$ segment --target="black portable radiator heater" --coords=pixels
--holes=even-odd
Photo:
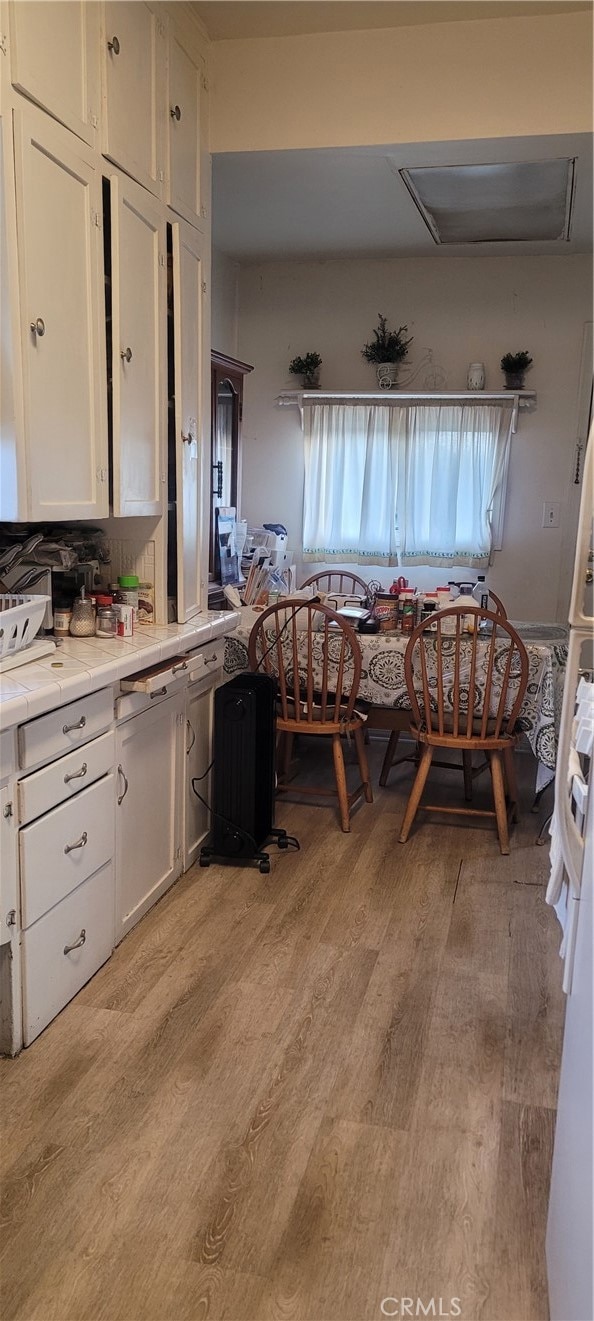
[[[258,673],[237,675],[216,690],[214,705],[214,748],[212,826],[209,842],[200,851],[200,866],[208,866],[211,861],[231,861],[237,864],[257,861],[262,872],[270,871],[270,859],[264,848],[265,843],[275,841],[281,849],[287,847],[287,833],[273,827],[275,780],[275,709],[276,681],[272,676]]]

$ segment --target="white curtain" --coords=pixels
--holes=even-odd
[[[314,404],[304,408],[305,454],[304,559],[322,562],[336,560],[383,564],[486,565],[492,549],[492,509],[505,473],[511,433],[512,409],[504,405],[465,403],[410,404],[382,403],[367,404]]]

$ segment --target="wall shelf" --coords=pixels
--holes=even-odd
[[[515,434],[519,410],[533,412],[536,407],[537,395],[535,391],[526,390],[476,391],[424,391],[384,390],[351,392],[316,390],[289,390],[280,392],[277,398],[277,406],[297,406],[302,413],[304,405],[319,402],[350,402],[359,400],[363,402],[377,401],[385,404],[396,405],[405,402],[419,402],[468,400],[490,402],[510,402],[513,406],[512,430]]]

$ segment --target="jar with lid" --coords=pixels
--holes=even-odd
[[[56,605],[53,609],[53,629],[55,636],[65,637],[69,635],[72,616],[72,610],[70,605]]]
[[[69,629],[71,637],[85,637],[95,635],[95,613],[91,600],[86,597],[84,585],[79,596],[74,601]]]
[[[132,606],[136,614],[138,613],[139,599],[139,579],[137,575],[133,574],[119,575],[116,602],[118,603]]]
[[[117,608],[113,605],[108,605],[104,606],[99,606],[97,610],[96,626],[95,631],[97,636],[104,637],[113,638],[117,637],[119,616]]]

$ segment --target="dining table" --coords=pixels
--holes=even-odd
[[[526,738],[537,762],[535,791],[538,798],[554,778],[564,679],[568,645],[568,629],[561,624],[527,621],[510,621],[525,645],[529,667],[528,682],[518,721],[518,727]],[[369,704],[373,711],[410,712],[410,700],[405,680],[404,658],[409,637],[401,632],[357,633],[362,657],[362,666],[358,697]],[[246,606],[242,609],[239,622],[234,631],[225,636],[224,673],[229,677],[248,669],[248,640],[260,612]],[[322,659],[321,652],[318,661],[321,673]],[[485,657],[489,640],[485,639]],[[316,659],[314,654],[314,679]]]

